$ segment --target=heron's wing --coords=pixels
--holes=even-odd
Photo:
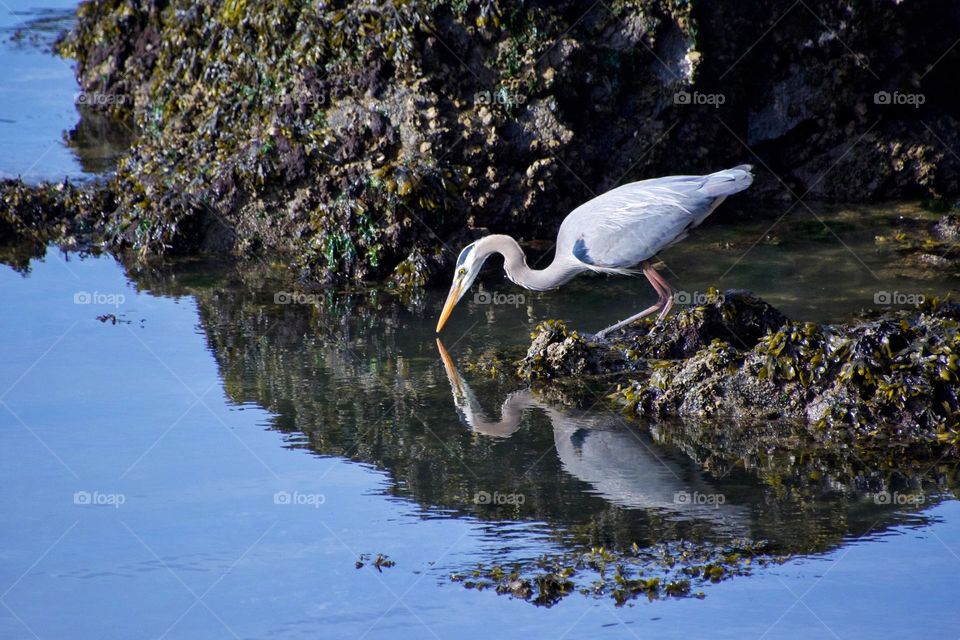
[[[673,176],[627,184],[597,197],[574,210],[562,224],[558,240],[558,246],[589,267],[601,271],[623,271],[653,256],[662,249],[683,238],[688,230],[700,224],[728,195],[746,189],[753,180],[748,167],[739,167],[703,176]]]

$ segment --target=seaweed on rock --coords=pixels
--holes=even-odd
[[[525,379],[614,374],[624,380],[613,398],[631,413],[653,416],[678,415],[685,418],[730,417],[740,420],[792,418],[802,420],[816,436],[869,445],[901,444],[935,447],[946,444],[956,452],[958,425],[958,380],[960,365],[960,305],[934,299],[912,310],[873,314],[853,323],[825,325],[792,322],[766,303],[743,291],[712,292],[706,304],[677,313],[658,324],[646,321],[619,333],[608,344],[586,340],[555,322],[541,323],[517,372]]]
[[[932,3],[826,2],[812,13],[792,10],[788,0],[769,3],[637,1],[508,3],[497,0],[405,0],[392,3],[218,0],[99,0],[82,3],[75,28],[59,43],[59,52],[76,60],[79,81],[91,107],[132,122],[139,136],[108,185],[115,198],[105,239],[143,253],[212,251],[279,256],[305,282],[391,278],[398,288],[418,287],[454,257],[445,249],[489,228],[526,237],[550,237],[564,214],[593,194],[629,180],[667,173],[706,171],[744,160],[740,141],[758,149],[774,172],[802,192],[831,200],[956,196],[960,163],[946,150],[960,145],[957,107],[949,98],[958,51],[952,48],[960,13]],[[922,108],[904,109],[874,99],[878,92],[899,96],[898,78],[912,77],[927,69],[910,95],[924,95]],[[748,197],[785,195],[780,181],[763,174]],[[931,51],[947,51],[932,67]]]

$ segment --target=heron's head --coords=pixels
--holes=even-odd
[[[480,271],[487,256],[477,249],[478,242],[474,242],[464,248],[460,253],[456,262],[453,280],[439,319],[436,330],[439,333],[446,322],[456,304],[470,288]]]

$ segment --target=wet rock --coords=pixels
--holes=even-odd
[[[716,340],[723,340],[747,349],[769,331],[781,326],[786,319],[778,310],[746,291],[730,290],[723,293],[711,289],[707,304],[686,309],[667,317],[663,323],[655,324],[651,318],[612,334],[602,343],[567,330],[563,323],[552,321],[544,322],[535,329],[527,355],[520,363],[519,373],[524,379],[553,378],[589,373],[598,374],[646,368],[648,359],[688,358]]]
[[[935,224],[933,232],[935,236],[941,240],[949,242],[955,242],[960,240],[960,216],[953,214],[941,216],[939,221]]]
[[[941,280],[945,277],[960,274],[960,255],[955,249],[960,237],[960,218],[955,214],[942,215],[932,226],[926,216],[920,215],[899,217],[896,221],[898,228],[894,233],[876,236],[876,243],[891,254],[888,263],[893,273],[923,280]],[[928,207],[932,206],[936,209],[941,209],[945,204],[928,203]]]
[[[94,109],[132,122],[140,137],[121,162],[109,185],[115,199],[105,241],[146,254],[187,250],[280,256],[298,277],[319,283],[389,277],[397,268],[405,282],[412,251],[432,256],[439,246],[459,244],[480,227],[517,235],[551,237],[565,214],[597,190],[656,175],[710,171],[751,159],[738,140],[747,141],[778,177],[762,172],[740,203],[759,197],[781,198],[789,188],[823,199],[854,201],[911,196],[946,198],[960,194],[960,161],[947,150],[960,147],[960,108],[951,98],[960,12],[921,2],[823,2],[814,15],[785,0],[763,3],[651,0],[590,7],[574,0],[545,3],[521,11],[501,1],[442,3],[414,0],[384,11],[369,3],[175,1],[167,3],[104,0],[81,4],[77,23],[58,48],[76,61],[79,82]],[[930,51],[947,52],[931,66]]]
[[[909,443],[931,443],[957,426],[958,362],[958,306],[934,301],[917,310],[887,313],[884,317],[860,323],[822,326],[789,322],[764,337],[718,380],[717,369],[737,362],[733,356],[721,361],[706,349],[691,359],[706,366],[703,385],[713,382],[710,399],[717,399],[707,413],[757,417],[773,411],[778,416],[800,417],[834,437],[840,434],[855,441],[884,433]],[[662,412],[674,405],[682,415],[690,404],[686,396],[680,404],[670,399],[685,390],[699,398],[706,394],[680,376],[673,376],[660,385],[667,390],[648,394],[648,408]]]
[[[726,341],[739,348],[748,349],[768,332],[781,326],[786,319],[784,315],[766,302],[743,290],[729,290],[722,293],[712,288],[708,293],[705,304],[682,310],[666,318],[664,322],[659,324],[648,323],[643,326],[648,330],[635,333],[628,346],[635,356],[646,358],[680,358],[692,356],[716,340]],[[617,337],[615,333],[610,339],[616,341]]]
[[[752,145],[780,138],[815,116],[808,101],[816,90],[807,82],[808,71],[799,67],[791,70],[785,79],[774,84],[770,89],[766,100],[756,111],[749,114],[747,129],[747,142]]]
[[[498,585],[497,590],[499,594],[508,593],[518,598],[525,599],[530,598],[533,592],[532,586],[529,580],[523,579],[515,579],[505,583],[507,584]]]
[[[920,253],[915,258],[923,265],[939,269],[943,269],[950,268],[954,265],[954,261],[943,256],[929,253]]]
[[[116,206],[113,195],[109,189],[97,184],[77,186],[69,182],[29,185],[19,180],[0,180],[0,245],[7,247],[31,248],[23,255],[29,257],[42,255],[47,243],[56,243],[65,248],[84,249],[94,247],[112,232],[110,213]],[[22,264],[19,259],[14,261],[15,266]]]
[[[532,335],[532,342],[527,354],[519,365],[520,375],[526,378],[551,378],[573,376],[588,372],[599,372],[598,362],[587,361],[588,348],[585,340],[574,332],[568,333],[564,324],[556,321],[548,321],[539,325]]]
[[[768,304],[743,291],[713,292],[706,304],[681,311],[660,324],[641,322],[602,342],[586,340],[555,322],[543,323],[535,333],[526,357],[520,363],[519,374],[528,380],[590,375],[616,375],[623,381],[614,397],[630,412],[660,418],[675,416],[685,418],[726,417],[741,421],[789,419],[803,421],[815,436],[866,445],[892,441],[905,445],[946,445],[955,451],[960,442],[960,305],[929,299],[914,309],[876,312],[849,323],[829,325],[792,322]]]

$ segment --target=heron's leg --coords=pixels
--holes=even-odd
[[[663,279],[659,277],[655,270],[649,263],[643,262],[643,272],[652,286],[656,291],[658,295],[658,302],[637,314],[615,324],[597,333],[595,337],[598,339],[602,339],[608,334],[656,312],[661,311],[660,319],[664,315],[662,311],[664,308],[669,309],[672,304],[672,291]]]
[[[669,284],[666,281],[656,270],[651,268],[649,277],[656,281],[661,286],[657,289],[666,299],[666,303],[658,316],[657,320],[658,324],[669,312],[674,304],[673,291]]]

